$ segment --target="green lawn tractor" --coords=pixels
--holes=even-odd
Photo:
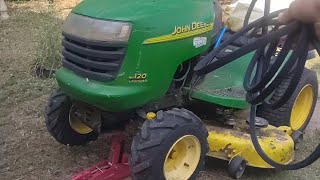
[[[221,6],[212,0],[186,0],[182,1],[160,0],[137,0],[133,1],[121,0],[84,0],[74,8],[63,25],[62,54],[62,66],[55,74],[59,87],[50,97],[46,110],[46,125],[48,130],[57,141],[65,145],[85,145],[103,133],[112,134],[112,158],[78,175],[73,179],[120,179],[130,177],[140,180],[156,179],[180,180],[195,179],[200,170],[204,167],[205,157],[209,156],[229,161],[228,172],[232,178],[240,178],[247,165],[262,168],[274,168],[259,156],[250,139],[247,110],[251,106],[246,100],[246,91],[243,86],[246,70],[255,52],[247,53],[236,60],[199,78],[193,70],[199,61],[217,46],[217,41],[225,41],[235,32],[227,31],[221,40],[220,32],[223,28]],[[258,104],[255,126],[260,144],[268,156],[278,163],[289,164],[294,160],[294,152],[310,120],[315,107],[318,95],[318,83],[316,74],[305,68],[299,81],[291,75],[281,78],[274,93],[268,97],[271,102],[283,96],[286,89],[291,88],[290,83],[292,79],[299,82],[284,105],[275,109],[264,104]],[[236,51],[251,40],[244,38],[229,45],[217,55],[224,56]],[[278,57],[275,52],[272,57]]]

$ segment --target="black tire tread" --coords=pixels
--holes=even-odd
[[[257,112],[257,116],[261,117],[268,120],[269,124],[276,126],[276,127],[281,126],[290,126],[290,118],[293,105],[302,87],[303,88],[304,87],[306,83],[312,84],[315,94],[314,104],[313,104],[311,112],[315,111],[314,110],[318,95],[318,82],[316,74],[312,71],[310,70],[305,68],[301,78],[297,87],[292,96],[287,103],[286,103],[281,107],[277,109],[273,109],[264,105],[258,106]],[[282,97],[289,85],[292,77],[288,77],[284,79],[283,79],[275,91],[275,92],[270,100],[272,102]],[[312,116],[312,113],[310,113],[307,120],[305,125],[299,130],[304,131],[308,124]]]
[[[84,145],[91,141],[97,140],[98,133],[94,131],[88,134],[84,135],[80,134],[76,132],[70,127],[69,120],[69,111],[71,107],[72,103],[68,97],[63,91],[59,90],[55,90],[50,96],[45,112],[45,123],[48,131],[56,140],[62,144],[71,146],[78,145]]]
[[[229,163],[228,168],[228,174],[231,178],[236,179],[242,178],[241,177],[237,177],[237,173],[239,169],[239,165],[240,167],[242,163],[246,164],[245,159],[241,158],[243,157],[237,156],[232,159],[231,160]],[[245,167],[244,166],[243,172],[245,171]]]
[[[168,111],[159,111],[156,118],[151,121],[146,121],[143,125],[140,132],[134,139],[131,148],[131,161],[130,163],[133,174],[133,178],[139,180],[150,179],[150,167],[152,163],[152,158],[145,156],[141,154],[148,154],[147,150],[148,152],[152,147],[152,149],[161,147],[161,144],[171,132],[186,125],[190,125],[191,124],[200,128],[200,129],[205,135],[203,136],[207,137],[208,133],[206,128],[199,118],[192,112],[182,108],[182,109],[175,108]],[[206,151],[208,147],[207,140],[206,143]]]

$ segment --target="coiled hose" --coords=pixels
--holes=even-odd
[[[251,104],[250,115],[250,133],[252,142],[257,152],[263,160],[275,168],[285,170],[294,170],[306,167],[316,161],[320,156],[320,143],[312,154],[300,162],[287,165],[280,164],[269,158],[260,146],[255,128],[255,124],[257,105],[262,104],[269,106],[275,109],[280,107],[288,101],[297,86],[302,74],[307,58],[309,47],[311,44],[320,55],[320,45],[315,34],[314,28],[312,24],[307,24],[296,21],[286,25],[280,25],[276,17],[284,10],[281,10],[270,14],[270,0],[265,0],[265,13],[263,17],[249,24],[248,24],[251,13],[257,0],[253,0],[246,15],[243,28],[210,52],[195,66],[194,70],[198,76],[202,76],[232,62],[249,53],[255,51],[251,61],[246,71],[243,85],[247,93],[246,100]],[[233,42],[243,36],[252,37],[253,40],[235,51],[222,57],[216,57],[220,52]],[[268,101],[269,97],[273,94],[281,79],[290,75],[293,77],[288,87],[281,98],[272,103]],[[274,56],[280,43],[282,43],[282,49],[276,57]],[[282,42],[285,37],[284,44]]]

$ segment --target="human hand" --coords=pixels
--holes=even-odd
[[[320,41],[320,0],[296,0],[291,3],[291,4],[288,10],[283,13],[279,15],[278,19],[280,23],[287,24],[291,22],[291,21],[298,20],[302,22],[309,23],[314,23],[315,31],[318,38]]]

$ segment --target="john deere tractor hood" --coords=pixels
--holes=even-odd
[[[157,100],[167,92],[178,66],[182,63],[206,51],[210,45],[213,32],[214,12],[213,0],[186,0],[182,1],[162,0],[84,0],[73,9],[72,13],[66,21],[64,28],[64,49],[69,52],[64,53],[64,66],[55,74],[61,89],[73,98],[109,111],[121,111],[141,106],[149,102]],[[104,59],[104,66],[100,66],[101,62],[95,62],[96,57]],[[79,53],[85,55],[78,58]],[[114,53],[118,59],[114,61]],[[124,34],[124,38],[117,39]],[[99,56],[103,53],[108,56]],[[110,28],[113,24],[115,28]],[[89,53],[93,51],[98,53]],[[107,58],[111,56],[111,60]]]
[[[128,21],[135,21],[139,19],[143,18],[147,16],[152,16],[156,13],[161,13],[161,11],[157,11],[154,9],[161,9],[161,5],[164,3],[156,3],[159,1],[143,0],[130,1],[124,0],[107,1],[95,0],[86,0],[77,6],[73,11],[73,12],[84,15],[101,19],[111,20]],[[170,8],[170,3],[168,3],[166,9]]]

